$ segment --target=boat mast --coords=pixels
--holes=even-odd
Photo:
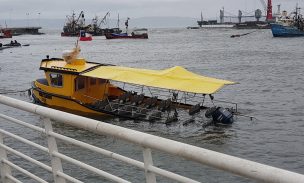
[[[119,28],[120,20],[119,16],[119,12],[118,14],[118,18],[117,23],[118,30]]]

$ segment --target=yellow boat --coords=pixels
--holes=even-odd
[[[214,105],[213,94],[226,85],[234,84],[234,82],[202,76],[191,72],[179,66],[163,70],[152,70],[124,67],[98,63],[90,62],[78,57],[80,50],[78,46],[72,50],[64,52],[63,58],[48,58],[41,60],[40,69],[45,71],[45,78],[35,80],[32,84],[32,95],[35,102],[55,108],[87,116],[96,115],[102,115],[106,114],[141,120],[158,121],[169,123],[178,120],[181,116],[184,119],[200,119],[204,118],[200,113],[203,109],[210,108],[205,115],[210,117],[210,112],[215,113],[214,107],[212,108],[205,106],[206,102],[205,97],[210,95],[211,103]],[[229,117],[228,123],[232,122],[232,118]],[[225,115],[226,110],[220,114]]]

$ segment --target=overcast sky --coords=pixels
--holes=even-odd
[[[253,11],[258,8],[263,10],[261,0],[0,0],[0,19],[12,20],[13,19],[35,19],[42,18],[40,19],[51,18],[49,19],[58,18],[63,19],[74,10],[77,15],[82,10],[83,10],[87,19],[90,19],[97,15],[102,17],[107,11],[111,12],[111,18],[116,18],[118,13],[123,17],[137,18],[144,17],[167,16],[188,17],[199,18],[202,10],[203,15],[206,19],[220,16],[219,15],[219,9],[225,6],[225,12],[237,15],[239,9],[243,11],[243,15]],[[296,5],[297,2],[300,7],[304,7],[304,0],[273,0],[273,10],[277,10],[276,5],[281,3],[281,9],[292,10]]]

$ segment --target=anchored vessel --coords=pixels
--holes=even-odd
[[[158,122],[169,123],[180,120],[185,124],[197,121],[206,122],[206,117],[212,118],[216,121],[221,123],[230,124],[233,122],[233,113],[237,108],[225,108],[218,106],[213,106],[215,101],[212,95],[226,85],[235,84],[234,82],[202,76],[191,72],[179,66],[163,70],[152,70],[132,68],[99,63],[89,62],[82,58],[77,57],[80,50],[78,46],[71,51],[65,51],[62,58],[46,58],[41,61],[40,69],[45,71],[45,78],[36,80],[32,84],[32,96],[36,102],[52,107],[75,112],[78,114],[89,115],[102,115],[106,114],[138,120],[144,120]],[[207,98],[211,98],[208,103]]]
[[[299,9],[300,8],[296,7],[296,11],[292,13],[292,15],[291,16],[287,15],[287,11],[283,11],[282,16],[278,17],[278,20],[274,23],[270,23],[271,27],[272,33],[274,37],[295,37],[304,36],[304,19],[302,15],[302,14],[299,13]]]
[[[122,33],[118,34],[116,33],[109,33],[105,34],[106,39],[148,39],[148,36],[147,29],[143,28],[141,29],[134,29],[130,35],[127,33]]]
[[[108,11],[104,17],[100,21],[96,15],[96,17],[92,19],[92,23],[87,25],[86,26],[85,20],[84,13],[82,10],[77,18],[74,12],[73,12],[72,16],[67,16],[67,19],[65,24],[63,28],[63,32],[61,32],[61,36],[71,36],[76,37],[78,36],[80,31],[84,31],[87,33],[89,33],[94,36],[102,36],[106,34],[107,33],[119,33],[122,31],[118,28],[120,27],[114,28],[101,28],[101,25],[106,23],[107,21],[107,17],[109,16],[109,12]]]

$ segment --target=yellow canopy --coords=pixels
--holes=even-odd
[[[210,94],[214,93],[220,89],[225,85],[231,84],[235,84],[235,82],[206,77],[188,71],[182,67],[178,66],[163,70],[151,70],[131,68],[126,67],[114,66],[101,66],[91,71],[81,74],[81,75],[90,77],[106,79],[122,82],[159,88],[175,90],[193,93]]]

